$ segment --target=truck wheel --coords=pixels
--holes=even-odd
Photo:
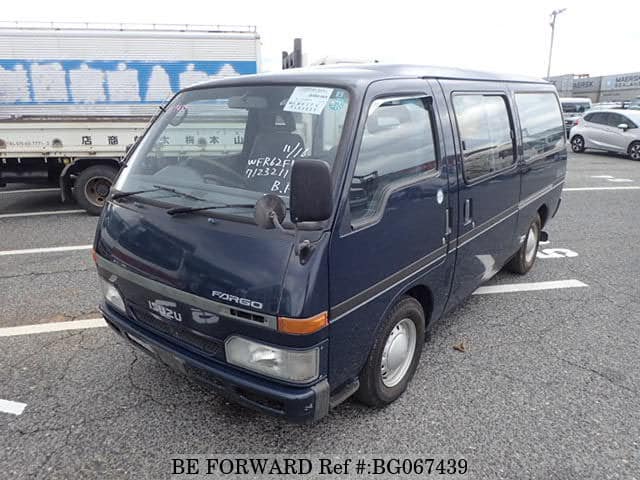
[[[576,135],[571,139],[571,143],[572,151],[576,153],[581,153],[585,151],[584,141],[583,137],[579,135]]]
[[[101,211],[109,192],[113,179],[117,173],[117,170],[111,167],[103,165],[96,165],[83,170],[76,179],[74,187],[74,196],[78,204],[91,215],[99,215]]]
[[[379,335],[376,337],[365,366],[359,375],[360,385],[355,397],[365,404],[375,407],[382,407],[396,400],[404,392],[416,369],[422,350],[425,339],[425,318],[423,310],[419,302],[411,297],[406,296],[401,298],[391,311],[386,316],[381,326]]]
[[[639,161],[640,161],[640,142],[633,142],[629,147],[628,152],[629,156],[632,160]]]
[[[536,214],[527,231],[525,239],[520,248],[513,258],[506,265],[507,269],[513,273],[524,274],[528,272],[532,268],[535,261],[538,249],[541,227],[541,221],[539,215]]]

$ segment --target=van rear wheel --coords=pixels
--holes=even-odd
[[[366,404],[375,407],[381,407],[391,403],[401,396],[406,389],[417,367],[424,343],[425,335],[425,318],[423,309],[419,302],[412,297],[405,296],[401,298],[384,319],[366,363],[360,374],[360,386],[355,398]]]
[[[538,249],[541,229],[541,221],[539,216],[537,213],[528,229],[524,240],[520,248],[514,257],[508,262],[506,266],[508,270],[514,273],[523,274],[527,273],[532,268],[535,261]]]

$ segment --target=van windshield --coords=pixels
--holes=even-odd
[[[151,199],[183,207],[197,207],[221,204],[253,204],[266,193],[279,194],[288,206],[291,168],[296,159],[311,158],[323,160],[333,167],[349,103],[349,92],[339,88],[285,85],[208,88],[182,92],[172,100],[133,153],[114,187],[117,192],[138,192],[138,199]],[[223,210],[228,214],[252,216],[254,210],[245,208]]]

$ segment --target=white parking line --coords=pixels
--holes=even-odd
[[[549,281],[526,283],[493,285],[480,287],[472,293],[475,295],[505,293],[528,291],[533,291],[555,289],[573,288],[584,287],[588,287],[588,285],[578,280],[572,279],[568,280]]]
[[[72,330],[96,328],[106,327],[106,321],[102,318],[94,318],[92,319],[80,320],[29,325],[0,328],[0,337],[6,337],[26,335],[43,333],[56,332]]]
[[[59,191],[59,188],[44,188],[42,189],[34,189],[12,190],[7,190],[9,191],[0,190],[0,194],[14,194],[27,193],[44,192],[48,192]]]
[[[20,250],[12,250],[0,251],[0,256],[8,256],[15,255],[32,254],[43,253],[60,252],[80,250],[88,250],[92,248],[92,245],[78,245],[76,246],[48,247],[46,248],[36,248]]]
[[[608,190],[635,190],[640,189],[640,186],[615,186],[613,187],[574,187],[564,188],[563,191],[587,191]]]
[[[76,210],[66,210],[52,211],[32,212],[20,213],[0,214],[0,218],[4,218],[27,217],[34,216],[55,215],[79,213],[81,213],[85,210],[78,209]]]
[[[8,413],[15,415],[21,415],[27,405],[28,404],[6,400],[0,399],[0,412]]]

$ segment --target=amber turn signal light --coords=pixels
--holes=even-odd
[[[326,311],[311,317],[305,318],[296,318],[278,317],[278,330],[283,333],[298,334],[298,335],[315,333],[328,325],[328,314]]]

